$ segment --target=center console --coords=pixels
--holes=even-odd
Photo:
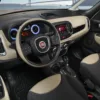
[[[58,59],[55,63],[55,64],[51,66],[52,71],[55,73],[59,73],[60,72],[62,74],[69,74],[74,77],[76,77],[76,75],[74,71],[70,68],[69,64],[69,60],[67,56],[66,55],[67,51],[69,47],[74,41],[68,41],[61,44],[61,50],[60,55]],[[61,42],[62,41],[70,37],[73,33],[73,29],[72,25],[69,21],[65,21],[63,22],[53,23],[53,24],[57,30],[60,37]]]
[[[69,65],[69,60],[67,56],[61,56],[63,57],[59,57],[55,64],[51,66],[51,70],[55,73],[60,73],[65,75],[68,74],[74,77],[77,77],[75,72],[74,71]]]
[[[65,22],[54,23],[54,25],[56,28],[60,36],[60,40],[63,40],[70,37],[73,33],[73,28],[71,23],[67,21],[66,22],[64,21]]]

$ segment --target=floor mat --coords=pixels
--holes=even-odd
[[[11,70],[6,73],[7,80],[8,82],[7,81],[9,88],[10,92],[11,100],[27,100],[27,94],[30,89],[38,82],[46,77],[43,72],[39,69],[29,68],[25,67],[23,68],[19,69],[21,68]]]

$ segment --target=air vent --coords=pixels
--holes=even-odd
[[[90,22],[89,18],[87,18],[88,26],[89,30],[90,28]]]
[[[79,32],[80,31],[85,28],[85,24],[83,25],[82,25],[76,28],[73,28],[73,33]]]
[[[70,34],[73,34],[73,28],[71,23],[69,21],[67,24],[68,30]]]
[[[57,15],[53,13],[45,13],[41,14],[41,17],[45,19],[48,19],[57,18]]]

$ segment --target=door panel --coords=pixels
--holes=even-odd
[[[88,53],[87,54],[95,53],[99,53],[100,51],[100,20],[91,20],[91,28],[88,34],[83,38],[83,43],[82,41],[83,45],[83,51],[86,53],[84,54]]]

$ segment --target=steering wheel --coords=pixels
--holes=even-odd
[[[22,24],[19,29],[16,37],[16,48],[18,53],[22,60],[28,64],[29,65],[33,67],[38,67],[36,68],[44,67],[48,66],[54,63],[57,59],[60,53],[61,46],[60,45],[60,37],[57,31],[53,25],[49,22],[42,19],[31,19],[27,21]],[[21,39],[22,35],[21,37],[22,32],[26,26],[30,24],[31,23],[42,23],[48,26],[52,32],[48,32],[43,34],[44,33],[40,33],[36,35],[34,35],[32,36],[27,39],[25,39],[29,41],[24,41],[24,44],[22,41],[22,37]],[[29,54],[34,55],[39,58],[40,62],[41,63],[34,62],[36,61],[31,60],[26,56]],[[55,50],[55,54],[54,52],[53,50]]]

